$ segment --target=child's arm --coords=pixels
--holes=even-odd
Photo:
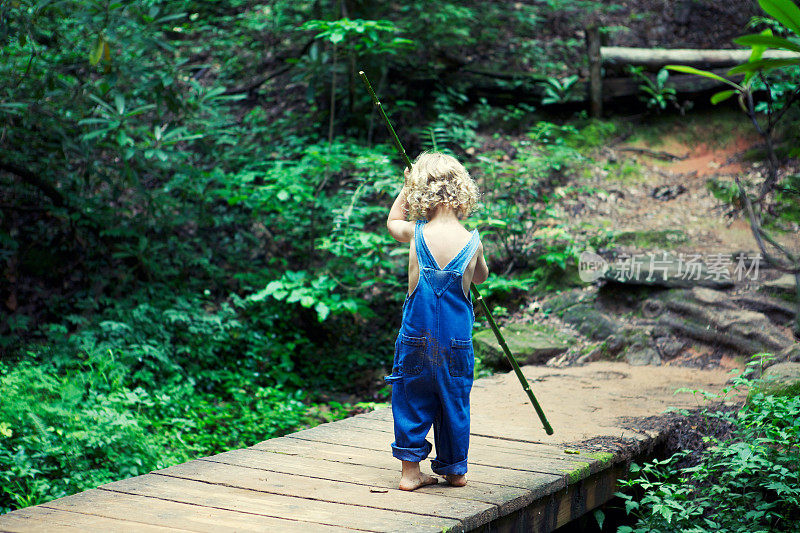
[[[387,220],[387,228],[391,236],[400,242],[409,242],[414,236],[414,222],[406,221],[406,215],[408,208],[405,194],[406,188],[404,182],[404,187],[400,192],[394,202],[390,210]],[[407,167],[404,171],[404,181],[408,180],[410,170]]]
[[[475,268],[473,276],[472,281],[475,285],[482,283],[488,279],[489,271],[484,256],[483,245],[482,242],[479,246],[477,253],[478,259]]]
[[[405,186],[400,192],[394,202],[390,210],[387,220],[387,228],[391,236],[399,242],[408,242],[414,237],[414,222],[406,221],[407,204],[405,194]]]

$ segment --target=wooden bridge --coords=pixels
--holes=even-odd
[[[668,367],[632,367],[622,363],[593,363],[586,366],[561,369],[528,366],[523,368],[556,432],[547,437],[512,372],[475,381],[472,397],[472,429],[467,487],[458,488],[441,483],[411,492],[398,491],[399,462],[391,456],[392,426],[391,409],[382,409],[259,443],[254,446],[205,457],[0,516],[0,531],[15,532],[50,531],[321,531],[552,531],[609,500],[630,460],[648,456],[669,431],[669,424],[642,424],[643,418],[662,413],[667,406],[696,407],[694,395],[673,393],[680,386],[717,391],[729,376],[725,370],[706,371]],[[426,460],[422,471],[431,472]]]

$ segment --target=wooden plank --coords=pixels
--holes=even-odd
[[[56,532],[60,533],[83,532],[88,530],[118,532],[159,532],[176,531],[176,529],[150,525],[145,523],[120,520],[89,514],[59,510],[43,506],[35,506],[13,511],[0,516],[0,531],[12,533],[25,533]]]
[[[292,456],[249,449],[226,452],[203,460],[294,475],[344,481],[367,486],[376,489],[397,489],[399,474],[395,468],[389,469],[365,465],[330,461],[314,457]],[[470,479],[466,487],[455,489],[440,480],[439,484],[420,488],[415,492],[488,503],[498,506],[498,514],[507,514],[524,506],[532,501],[532,491],[523,488],[498,484],[488,484]]]
[[[511,469],[548,474],[578,476],[575,480],[583,478],[590,474],[593,464],[595,469],[599,468],[599,461],[593,458],[585,461],[575,461],[565,454],[564,457],[525,455],[482,447],[471,447],[469,453],[469,463]],[[345,444],[378,450],[384,449],[388,450],[389,444],[392,440],[386,433],[357,428],[352,428],[344,432],[331,424],[327,424],[288,435],[288,438],[307,440],[326,443]],[[584,473],[579,475],[574,472],[579,466]]]
[[[305,530],[315,529],[319,523],[368,531],[440,531],[444,528],[451,528],[455,531],[463,531],[463,526],[459,521],[449,518],[393,511],[356,505],[348,505],[326,501],[283,495],[155,474],[146,475],[114,482],[101,487],[106,491],[167,499],[206,508],[214,508],[254,514],[254,522],[265,517],[284,518],[304,523]]]
[[[220,485],[295,497],[302,501],[324,501],[363,508],[379,509],[458,520],[462,522],[467,529],[490,521],[498,516],[497,506],[484,502],[454,498],[425,492],[412,493],[394,488],[395,476],[388,470],[359,467],[368,484],[362,485],[348,482],[294,475],[227,464],[199,460],[185,463],[154,472],[156,474]],[[378,487],[380,491],[376,492],[370,487]],[[350,513],[352,507],[347,507],[346,513]]]
[[[491,524],[491,531],[496,533],[515,532],[548,533],[578,518],[587,512],[609,501],[616,490],[616,480],[625,474],[626,468],[622,465],[615,466],[570,486],[565,489],[537,500],[531,505],[519,511],[506,516]]]
[[[550,445],[481,436],[477,436],[470,434],[470,458],[482,457],[488,454],[502,458],[502,454],[514,454],[533,458],[537,460],[544,458],[557,464],[563,463],[564,468],[571,470],[580,463],[589,463],[592,474],[603,466],[602,462],[588,452],[580,454],[566,454],[563,448]],[[333,432],[345,430],[366,431],[375,431],[374,438],[393,441],[393,431],[386,436],[384,426],[385,422],[365,419],[357,420],[346,419],[341,421],[321,425],[290,435],[290,437],[302,437],[323,433],[327,435]],[[428,436],[429,441],[434,442],[432,429]]]
[[[225,531],[261,531],[272,529],[298,533],[308,531],[310,527],[331,533],[347,531],[344,527],[330,527],[321,523],[271,517],[268,513],[238,512],[233,509],[215,508],[211,506],[202,507],[188,502],[181,502],[177,488],[174,494],[161,494],[161,498],[97,489],[94,489],[49,502],[45,506],[49,508],[78,513],[90,513],[98,516],[120,520],[131,520],[139,523],[125,531],[148,531],[146,524],[160,525],[171,530],[184,530],[210,532]],[[128,478],[132,482],[140,478]]]
[[[306,457],[316,457],[328,461],[375,466],[396,471],[395,477],[399,480],[400,461],[385,450],[375,450],[338,444],[320,443],[312,441],[282,437],[262,442],[248,449],[269,453],[274,453],[283,456],[299,455]],[[468,479],[479,481],[486,484],[501,484],[530,490],[536,496],[565,487],[565,476],[526,472],[481,465],[469,465]],[[425,461],[423,465],[423,471],[429,471],[430,467]],[[217,456],[213,456],[207,459],[212,459]]]
[[[495,447],[518,453],[529,453],[536,456],[543,456],[550,455],[567,460],[578,461],[586,461],[585,457],[593,458],[586,451],[574,450],[580,452],[576,455],[564,453],[566,448],[537,442],[513,440],[501,437],[470,432],[470,446],[482,446]],[[392,420],[383,418],[369,418],[362,415],[358,415],[328,424],[343,428],[353,427],[387,432],[393,434],[394,429]],[[432,430],[428,436],[432,442],[433,436]]]

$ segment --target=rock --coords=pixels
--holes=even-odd
[[[569,291],[565,291],[550,297],[541,302],[542,309],[552,314],[556,314],[572,306],[582,302],[593,301],[597,294],[581,289],[573,289]]]
[[[580,289],[572,289],[549,298],[540,304],[544,310],[559,317],[563,321],[576,327],[581,334],[593,340],[603,340],[617,331],[622,324],[594,307],[594,302],[597,296],[597,292],[591,292]]]
[[[800,362],[800,343],[795,343],[774,354],[767,354],[762,358],[761,363],[762,370],[775,365],[786,362]]]
[[[520,365],[531,364],[543,364],[551,357],[565,352],[573,341],[574,337],[540,324],[513,324],[500,329],[509,349]],[[486,329],[473,334],[473,342],[475,351],[485,364],[495,367],[509,368],[510,367],[500,346],[492,330]]]
[[[784,325],[790,323],[795,317],[798,310],[798,306],[777,298],[755,294],[744,294],[731,297],[732,301],[746,309],[762,312],[768,316],[770,320],[778,324]]]
[[[680,184],[676,185],[663,185],[655,187],[651,192],[650,196],[657,200],[666,201],[673,199],[687,191],[684,185]]]
[[[591,362],[596,361],[600,359],[602,355],[602,347],[596,347],[587,353],[579,357],[575,362],[578,365],[582,365]]]
[[[603,340],[616,332],[623,325],[589,304],[577,304],[566,309],[561,316],[563,321],[575,326],[581,334],[594,340]]]
[[[777,292],[796,293],[796,286],[795,277],[791,274],[785,274],[774,280],[764,282],[763,287]]]
[[[643,302],[641,309],[643,317],[648,319],[657,318],[664,310],[664,303],[656,299],[648,299]]]
[[[701,286],[713,288],[727,288],[734,285],[730,272],[735,265],[727,256],[721,256],[720,263],[711,267],[700,261],[700,254],[673,254],[669,252],[653,252],[621,255],[608,265],[607,269],[601,278],[613,283],[658,286],[672,288]]]
[[[656,365],[661,365],[661,359],[657,351],[648,346],[642,347],[637,345],[629,347],[624,356],[626,361],[633,366]]]
[[[658,317],[658,324],[671,329],[673,333],[686,336],[712,344],[721,344],[729,346],[746,355],[762,352],[776,353],[795,342],[761,313],[742,309],[725,293],[701,287],[696,287],[690,290],[682,289],[674,289],[659,295],[667,310]]]
[[[625,341],[620,336],[616,335],[610,335],[605,342],[605,350],[607,354],[612,355],[616,355],[623,349],[625,345]]]
[[[686,346],[686,343],[678,339],[671,335],[655,338],[655,344],[657,349],[662,358],[667,360],[672,359],[679,355]]]
[[[780,360],[784,362],[791,362],[800,363],[800,343],[795,343],[788,347],[779,353],[777,357],[779,361]]]
[[[622,342],[625,347],[621,357],[630,364],[635,366],[652,365],[657,365],[661,364],[661,358],[652,345],[652,332],[651,328],[626,326],[619,332],[622,338]]]
[[[774,365],[765,370],[758,386],[759,390],[768,394],[777,395],[800,395],[800,363],[796,362],[783,362]]]

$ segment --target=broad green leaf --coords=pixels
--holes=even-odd
[[[763,10],[780,22],[795,33],[800,35],[800,9],[795,3],[790,0],[758,0],[759,4]]]
[[[82,135],[81,138],[82,140],[87,141],[99,136],[104,135],[110,131],[109,129],[98,129],[100,130],[95,130],[86,134]]]
[[[667,65],[663,68],[670,70],[707,77],[727,84],[741,91],[741,86],[712,72],[698,69],[692,67],[681,65]]]
[[[318,320],[321,322],[326,320],[330,313],[330,308],[326,304],[322,302],[318,302],[314,308],[318,315]]]
[[[605,518],[605,515],[602,510],[598,509],[597,508],[594,512],[594,516],[600,530],[602,530]]]
[[[103,52],[104,38],[102,33],[98,35],[90,53],[90,64],[93,66],[98,64],[102,56]]]
[[[757,61],[761,59],[767,47],[763,45],[757,44],[752,46],[751,54],[747,62],[753,62]],[[747,85],[755,74],[755,72],[749,72],[745,74],[744,80],[744,84]],[[765,29],[760,35],[766,37],[772,36],[772,31],[769,29]]]
[[[294,289],[290,294],[286,300],[287,303],[292,303],[300,301],[304,296],[305,289],[300,288],[298,289]]]
[[[123,114],[125,107],[125,100],[123,95],[121,94],[117,94],[114,98],[117,113],[121,115]]]
[[[762,59],[757,61],[745,63],[729,70],[727,74],[733,75],[756,71],[759,70],[770,70],[786,66],[800,66],[800,56],[796,59],[789,58],[785,59]]]
[[[265,295],[269,295],[283,288],[284,286],[283,282],[279,280],[274,280],[267,284],[265,290]]]
[[[769,35],[757,34],[752,34],[739,37],[733,40],[736,43],[745,46],[762,46],[770,48],[781,49],[792,51],[800,53],[800,44],[794,42],[784,38]]]
[[[712,104],[715,105],[719,103],[728,99],[737,92],[733,90],[725,90],[714,94],[710,99]]]

